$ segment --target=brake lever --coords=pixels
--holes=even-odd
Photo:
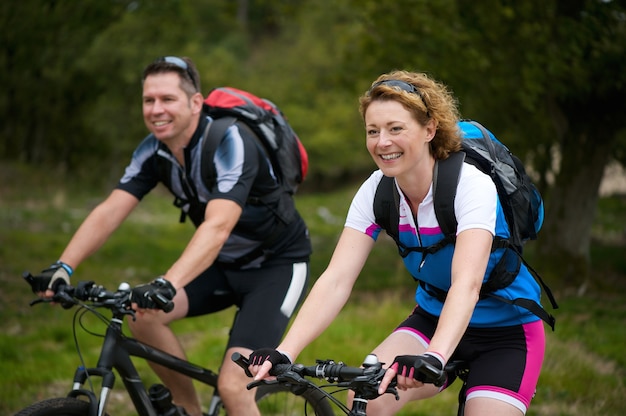
[[[269,379],[271,380],[265,379],[260,379],[262,380],[257,380],[249,383],[246,387],[249,391],[261,385],[274,385],[279,383],[276,379]]]
[[[73,298],[73,297],[63,290],[59,290],[52,298],[52,302],[60,303],[63,308],[65,309],[69,309],[74,306],[78,304],[78,301]]]
[[[280,384],[285,384],[286,381],[290,383],[290,392],[296,395],[300,395],[304,393],[310,385],[314,384],[294,371],[288,371],[284,373],[279,375],[272,379],[263,379],[251,382],[247,385],[247,389],[250,390],[261,385],[268,385],[268,386]]]
[[[388,386],[385,392],[386,395],[386,393],[393,394],[397,402],[400,398],[396,387]]]
[[[61,291],[56,293],[53,297],[49,298],[38,298],[29,302],[29,306],[33,306],[42,303],[58,303],[65,309],[69,309],[78,303],[75,299],[73,299],[70,295],[63,291]]]
[[[123,309],[119,309],[123,315],[126,315],[131,316],[132,320],[135,321],[136,319],[136,312],[135,310],[131,308]]]
[[[50,299],[38,298],[33,300],[28,304],[30,305],[28,306],[32,306],[31,307],[37,304],[42,303],[50,303],[53,301]]]

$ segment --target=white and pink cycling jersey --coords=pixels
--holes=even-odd
[[[485,229],[495,235],[507,238],[509,233],[505,218],[492,180],[472,165],[465,163],[462,168],[454,204],[458,224],[457,234],[468,229]],[[424,255],[418,252],[412,252],[403,259],[406,268],[415,279],[426,284],[417,288],[415,298],[418,305],[431,314],[439,316],[443,303],[426,290],[432,286],[447,291],[451,283],[451,265],[454,249],[454,245],[449,245],[433,254]],[[399,220],[399,237],[401,242],[409,247],[426,247],[438,242],[444,237],[435,216],[432,187],[418,208],[417,218],[413,217],[409,205],[400,191]],[[378,169],[363,183],[353,199],[344,226],[363,232],[376,240],[383,229],[375,221],[373,205],[376,189],[383,175]],[[538,320],[537,316],[525,309],[491,298],[484,298],[478,302],[470,322],[470,326],[481,327],[497,327],[521,324]],[[509,286],[493,293],[506,299],[526,298],[540,303],[540,288],[526,267],[522,263],[517,276]],[[486,280],[502,256],[504,250],[497,250],[491,255],[485,275]]]

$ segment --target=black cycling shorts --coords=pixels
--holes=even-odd
[[[281,339],[292,315],[306,293],[309,270],[308,263],[285,264],[240,270],[226,269],[214,264],[184,288],[188,297],[189,303],[188,317],[198,316],[222,310],[234,305],[238,310],[231,330],[227,347],[244,347],[253,350],[260,348],[277,346]]]
[[[515,406],[525,413],[535,392],[545,352],[545,333],[542,320],[538,320],[530,323],[504,327],[482,328],[469,327],[464,335],[450,360],[469,360],[470,371],[468,379],[467,400],[477,397],[487,397],[502,400]],[[416,307],[412,314],[394,330],[410,334],[415,337],[427,348],[436,328],[438,318]]]

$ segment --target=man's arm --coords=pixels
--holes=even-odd
[[[60,260],[75,269],[80,263],[100,248],[109,237],[121,224],[138,204],[139,200],[134,196],[128,192],[116,189],[88,215],[74,235],[60,257]]]
[[[227,239],[241,216],[242,208],[236,202],[225,199],[213,199],[206,205],[205,220],[197,229],[180,257],[167,272],[164,277],[178,290],[187,284],[213,264]]]

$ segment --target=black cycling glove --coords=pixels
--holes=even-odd
[[[403,376],[410,377],[418,381],[425,383],[432,383],[438,386],[442,386],[446,380],[446,375],[443,370],[444,364],[441,359],[433,354],[426,353],[422,355],[409,355],[397,356],[391,366],[395,369],[398,374]]]
[[[73,273],[73,269],[68,265],[60,261],[57,261],[48,268],[44,270],[38,275],[34,276],[30,282],[33,293],[44,292],[49,289],[56,292],[59,286],[64,285],[70,285],[70,278]]]
[[[161,277],[160,277],[147,284],[137,286],[131,290],[130,299],[132,303],[136,303],[139,308],[146,309],[164,309],[152,300],[153,296],[160,297],[166,303],[174,298],[176,291],[172,284],[168,281]]]
[[[281,352],[274,349],[268,348],[264,348],[253,351],[250,355],[249,360],[250,365],[262,365],[266,361],[271,362],[274,368],[277,364],[292,364],[291,360],[288,356]]]

